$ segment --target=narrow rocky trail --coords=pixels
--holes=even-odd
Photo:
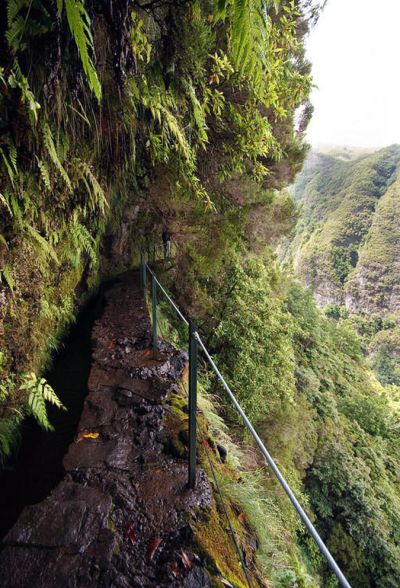
[[[187,490],[187,463],[167,453],[169,431],[163,424],[167,407],[163,402],[176,387],[186,365],[186,356],[162,341],[157,362],[152,357],[150,320],[138,282],[138,273],[132,272],[121,277],[105,294],[105,310],[92,331],[94,350],[88,385],[88,391],[75,440],[70,446],[64,459],[65,477],[44,501],[25,508],[17,522],[4,539],[0,556],[0,585],[6,587],[82,587],[175,586],[198,587],[211,585],[203,562],[194,551],[193,533],[190,521],[200,517],[213,502],[212,492],[204,472],[199,470],[196,490]]]

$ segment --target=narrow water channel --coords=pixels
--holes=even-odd
[[[94,321],[100,316],[103,308],[104,288],[81,311],[75,323],[54,360],[52,368],[45,376],[68,410],[62,411],[50,408],[49,415],[55,431],[51,433],[44,432],[33,419],[26,419],[23,424],[20,444],[14,456],[0,473],[0,541],[13,525],[24,507],[42,501],[65,475],[62,464],[63,457],[76,432],[87,391],[87,384],[91,361],[91,333]]]

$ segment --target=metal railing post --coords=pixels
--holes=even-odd
[[[196,419],[197,401],[197,371],[198,345],[196,337],[196,325],[189,319],[189,452],[188,475],[188,487],[192,489],[195,487],[196,481],[196,429],[197,423]]]
[[[141,272],[140,270],[141,278],[141,284],[143,291],[144,299],[146,302],[146,284],[147,278],[145,254],[145,250],[143,248],[141,251]]]
[[[153,358],[157,360],[157,283],[154,274],[152,274],[152,329],[153,351]]]

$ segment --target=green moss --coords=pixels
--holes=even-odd
[[[207,567],[213,578],[213,585],[219,588],[223,588],[223,584],[218,578],[217,574],[219,574],[235,586],[242,588],[246,588],[247,584],[241,566],[238,556],[230,535],[226,532],[227,524],[226,519],[218,507],[214,506],[208,514],[206,520],[195,526],[196,541],[201,550],[207,557],[210,562]],[[229,508],[231,518],[234,518],[231,508]]]
[[[188,416],[184,409],[187,407],[187,401],[184,395],[185,392],[182,385],[181,394],[173,394],[168,398],[167,411],[164,420],[164,426],[166,429],[167,436],[166,441],[166,450],[176,457],[183,459],[187,457],[188,453]]]

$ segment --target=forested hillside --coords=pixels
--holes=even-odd
[[[56,394],[41,378],[80,307],[103,280],[138,265],[140,248],[160,241],[163,226],[170,230],[176,254],[164,280],[185,312],[195,319],[222,371],[354,587],[397,587],[400,567],[400,473],[399,398],[397,388],[383,388],[367,364],[358,338],[348,323],[338,324],[318,310],[310,294],[279,269],[274,251],[275,243],[294,228],[299,213],[285,187],[292,183],[308,152],[303,136],[313,110],[309,102],[311,65],[304,58],[304,39],[320,8],[309,0],[160,2],[53,0],[9,0],[0,6],[0,371],[0,441],[4,461],[18,446],[18,430],[26,414],[50,428],[45,404],[59,404]],[[396,171],[400,161],[400,150],[396,147],[348,163],[325,155],[314,178],[314,198],[300,223],[293,250],[296,266],[323,304],[364,306],[378,315],[374,291],[383,297],[379,307],[396,314],[396,297],[387,295],[391,274],[380,275],[383,255],[397,262],[387,217],[396,225]],[[336,586],[336,581],[286,499],[262,463],[210,372],[202,371],[202,408],[211,437],[228,447],[227,462],[218,464],[219,481],[232,498],[232,510],[257,538],[254,544],[259,580],[273,586]],[[219,572],[236,565],[230,553],[220,552],[220,525],[213,519],[199,533]],[[165,310],[165,335],[183,347],[187,339]],[[368,246],[367,234],[379,235],[379,253]],[[178,403],[170,413],[179,421],[186,418]],[[302,176],[305,203],[310,185]],[[357,203],[345,197],[356,192]]]
[[[350,158],[344,152],[333,155],[317,153],[311,154],[303,172],[298,177],[295,188],[295,198],[301,203],[302,213],[290,251],[295,272],[307,286],[311,287],[318,305],[325,308],[328,314],[351,322],[363,338],[365,349],[382,383],[400,384],[398,362],[400,349],[398,324],[399,314],[399,275],[400,231],[398,222],[400,209],[399,177],[400,147],[392,146],[374,153]]]

